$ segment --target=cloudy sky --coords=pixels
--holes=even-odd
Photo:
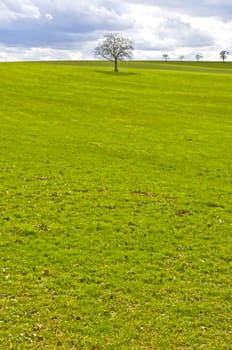
[[[232,0],[99,0],[0,0],[0,61],[66,59],[93,59],[93,51],[98,41],[105,33],[112,32],[122,33],[133,40],[135,48],[134,59],[161,59],[163,53],[167,53],[169,57],[175,59],[182,55],[187,59],[194,59],[196,54],[202,54],[205,60],[219,60],[219,51],[224,50],[232,51]],[[232,54],[227,59],[232,61]]]

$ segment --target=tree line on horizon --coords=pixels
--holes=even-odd
[[[118,62],[123,60],[132,58],[133,54],[134,46],[132,40],[124,36],[117,33],[107,33],[99,43],[94,52],[96,57],[100,57],[110,61],[114,62],[114,71],[118,73]],[[221,50],[219,54],[221,60],[224,62],[229,54],[229,51],[225,50]],[[203,54],[196,54],[195,58],[198,63],[203,57]],[[162,57],[164,61],[168,61],[169,56],[166,52]],[[179,58],[182,62],[186,56],[180,55]]]
[[[224,63],[226,59],[229,54],[229,51],[225,50],[221,50],[219,54],[220,58]],[[196,54],[195,59],[199,62],[203,57],[203,55],[201,54]],[[167,61],[169,59],[169,55],[167,54],[163,54],[162,57],[164,61]],[[184,55],[180,55],[179,58],[182,62],[185,57]]]

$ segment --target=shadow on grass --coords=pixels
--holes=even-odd
[[[108,71],[98,70],[94,72],[104,74],[106,75],[117,76],[121,75],[119,76],[127,76],[136,75],[139,73],[128,72],[118,71],[120,72]]]

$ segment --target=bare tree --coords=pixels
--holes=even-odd
[[[195,57],[198,63],[200,60],[201,59],[203,58],[203,55],[199,54],[198,53]]]
[[[133,51],[133,44],[131,40],[125,37],[124,37],[117,33],[109,33],[105,35],[104,36],[104,37],[97,47],[95,49],[95,56],[104,58],[105,59],[114,62],[114,71],[118,73],[118,61],[121,61],[125,59],[129,59],[132,57]]]
[[[163,54],[162,56],[164,61],[167,61],[169,57],[168,54]]]
[[[180,55],[179,58],[182,62],[183,61],[185,57],[184,55]]]
[[[225,60],[227,57],[228,54],[229,56],[229,52],[225,50],[222,50],[219,54],[222,61],[225,62]]]

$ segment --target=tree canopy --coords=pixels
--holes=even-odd
[[[227,57],[228,54],[229,56],[229,52],[225,50],[223,50],[219,53],[221,60],[222,58],[223,63]]]
[[[109,33],[105,35],[104,36],[104,37],[97,47],[95,49],[95,56],[101,57],[107,60],[115,62],[114,63],[114,71],[118,73],[118,61],[131,58],[133,54],[133,44],[131,40],[117,33]]]

